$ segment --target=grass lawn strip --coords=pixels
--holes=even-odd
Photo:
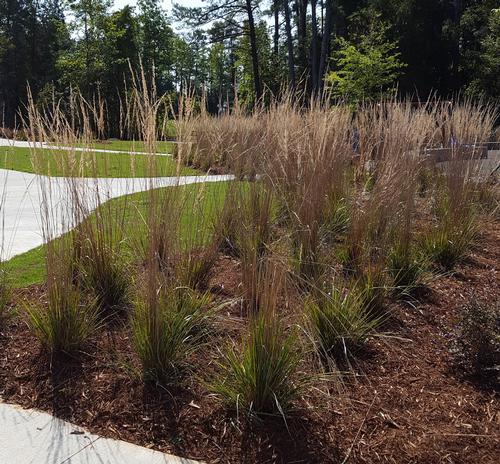
[[[72,153],[64,150],[38,149],[35,161],[29,148],[11,147],[0,147],[0,168],[44,175],[75,177],[150,177],[150,158],[146,156],[138,156],[124,152],[114,153],[78,152]],[[155,158],[154,177],[166,177],[175,176],[177,172],[176,162],[171,157],[159,156]],[[182,167],[179,175],[196,175],[200,172],[190,168]]]
[[[227,190],[228,182],[215,182],[217,183],[195,184],[175,187],[176,193],[186,207],[182,211],[180,231],[181,237],[187,240],[193,224],[200,224],[208,227],[212,219],[222,205]],[[125,227],[124,235],[129,251],[123,258],[129,261],[134,260],[134,247],[145,236],[146,230],[145,218],[148,205],[148,191],[123,196],[110,200],[100,207],[106,209],[110,217],[116,218],[123,214]],[[13,287],[20,288],[44,282],[45,276],[45,246],[40,246],[25,253],[16,256],[5,263]],[[190,207],[196,198],[200,203],[194,212]],[[88,220],[92,220],[96,213],[92,213]]]

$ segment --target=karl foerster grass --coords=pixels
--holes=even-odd
[[[144,380],[165,384],[174,383],[188,366],[188,358],[199,347],[207,332],[208,323],[211,313],[209,309],[210,297],[206,294],[199,296],[189,289],[157,287],[149,283],[146,292],[136,304],[131,319],[132,337],[135,350],[141,362]]]
[[[286,330],[279,314],[278,302],[282,290],[283,276],[278,264],[268,262],[266,266],[260,267],[259,308],[250,315],[247,330],[243,337],[242,345],[238,347],[232,344],[223,349],[217,364],[218,368],[210,384],[213,391],[218,394],[228,407],[247,419],[262,419],[270,415],[282,416],[285,420],[305,384],[305,379],[298,371],[302,359],[297,332],[292,328]]]

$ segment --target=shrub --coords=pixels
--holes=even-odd
[[[500,388],[500,301],[493,303],[484,303],[472,298],[469,303],[462,308],[458,325],[458,332],[453,351],[457,364],[465,374],[473,376],[485,383],[490,384],[496,388]]]
[[[90,338],[98,328],[96,304],[91,301],[85,301],[79,289],[63,281],[55,281],[49,284],[48,295],[48,303],[46,307],[39,304],[31,303],[27,304],[28,323],[46,349],[55,354],[76,354]]]
[[[325,78],[327,85],[331,87],[331,91],[334,96],[344,98],[353,105],[365,99],[376,99],[380,97],[381,91],[393,86],[402,69],[407,65],[399,59],[400,55],[397,51],[397,43],[387,40],[389,27],[376,12],[372,11],[368,13],[357,13],[350,18],[360,22],[367,31],[366,35],[356,37],[355,43],[349,42],[343,38],[338,38],[333,58],[336,62],[335,71],[329,72]]]
[[[163,384],[172,382],[186,365],[189,356],[199,345],[205,333],[210,312],[206,308],[210,300],[207,294],[200,296],[188,289],[166,289],[155,286],[149,287],[144,299],[137,303],[131,321],[132,332],[134,346],[142,365],[143,374],[145,381],[153,381]]]
[[[327,294],[321,293],[319,297],[307,301],[305,308],[311,326],[313,338],[321,355],[333,358],[338,362],[343,363],[363,345],[368,337],[375,332],[382,322],[382,317],[372,317],[365,309],[365,298],[354,288],[350,290],[343,292],[336,288],[332,288],[331,292]]]

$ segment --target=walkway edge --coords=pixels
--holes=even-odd
[[[44,412],[32,409],[24,409],[15,405],[4,403],[0,401],[0,462],[7,464],[139,464],[200,464],[200,462],[156,451],[126,442],[102,437],[91,433],[80,427]]]

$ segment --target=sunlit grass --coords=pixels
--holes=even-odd
[[[33,162],[33,154],[29,148],[11,147],[0,147],[0,168],[24,172],[55,176],[84,177],[150,177],[149,162],[148,155],[135,155],[126,152],[118,153],[84,152],[48,149],[37,149],[36,158],[36,163]],[[177,172],[176,161],[169,156],[157,156],[154,176],[163,177],[175,176]],[[179,175],[196,175],[201,172],[183,166]]]
[[[203,206],[197,209],[198,215],[203,211],[204,216],[213,217],[222,208],[229,183],[222,182],[220,183],[208,183],[203,185],[197,184],[175,187],[166,187],[176,189],[176,195],[188,197],[184,203],[185,207],[181,214],[179,230],[182,242],[195,246],[192,226],[196,221],[189,206],[193,202],[188,199],[198,197]],[[123,209],[123,219],[124,229],[122,236],[128,246],[124,247],[126,251],[122,259],[129,263],[134,257],[137,258],[137,244],[141,242],[146,233],[146,225],[145,220],[148,203],[148,192],[140,192],[110,200],[105,206],[116,211]],[[41,246],[16,256],[4,264],[8,271],[11,284],[16,289],[43,282],[45,275],[45,258],[46,246]],[[118,217],[110,212],[109,217]],[[206,221],[208,227],[211,221]],[[87,220],[92,220],[93,215]]]

